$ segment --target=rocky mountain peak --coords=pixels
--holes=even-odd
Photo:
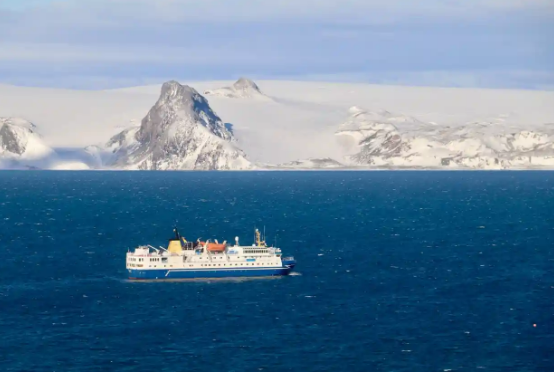
[[[26,150],[29,139],[30,136],[35,135],[35,125],[23,119],[15,118],[0,118],[0,150],[6,151],[18,155],[22,155]]]
[[[163,84],[159,98],[142,121],[140,127],[129,128],[111,138],[104,147],[92,150],[94,157],[99,159],[100,163],[126,169],[176,170],[181,169],[249,169],[252,165],[245,157],[245,153],[234,145],[235,139],[232,133],[210,106],[207,100],[193,88],[174,81],[169,81]]]
[[[203,126],[215,135],[226,140],[234,140],[232,132],[228,131],[221,119],[215,114],[209,105],[208,101],[192,87],[186,85],[182,85],[175,81],[168,81],[162,85],[161,93],[159,99],[142,121],[140,129],[137,134],[137,139],[142,142],[158,138],[164,133],[168,131],[174,132],[187,129],[183,127],[198,125],[199,124]]]
[[[244,77],[240,77],[232,86],[212,90],[208,90],[203,93],[210,96],[215,96],[239,99],[253,99],[267,101],[271,101],[271,99],[263,93],[255,82],[250,79]]]
[[[180,98],[191,97],[199,93],[195,89],[191,87],[186,85],[182,85],[174,80],[165,82],[162,86],[161,91],[161,98],[171,99],[172,98]]]
[[[252,90],[257,92],[261,94],[261,90],[260,89],[255,82],[247,78],[241,77],[233,84],[233,87],[237,90]]]

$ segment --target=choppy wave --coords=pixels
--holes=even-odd
[[[270,371],[274,370],[363,371],[427,371],[489,369],[550,370],[554,362],[550,346],[554,344],[551,267],[554,259],[552,221],[554,172],[369,172],[267,172],[255,173],[169,172],[8,172],[0,174],[0,233],[3,257],[0,267],[0,325],[2,332],[0,371],[68,370],[96,371],[125,370]],[[127,249],[143,243],[166,245],[176,220],[186,238],[213,237],[250,243],[253,228],[265,225],[285,254],[297,258],[296,270],[289,277],[152,282],[128,282],[124,265]]]

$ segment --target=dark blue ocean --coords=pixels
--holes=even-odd
[[[0,371],[402,371],[417,372],[440,371],[554,371],[554,172],[380,172],[205,172],[0,172]],[[176,220],[183,235],[191,241],[199,237],[232,241],[237,234],[243,243],[251,243],[254,227],[266,228],[268,238],[298,260],[297,275],[272,279],[153,283],[126,281],[125,252],[138,244],[166,245]]]

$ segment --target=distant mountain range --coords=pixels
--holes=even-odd
[[[279,101],[265,94],[252,80],[241,78],[231,86],[204,91],[204,96],[190,86],[171,81],[164,83],[158,98],[139,125],[132,124],[99,145],[91,145],[79,151],[79,160],[68,159],[57,149],[49,145],[46,138],[40,135],[36,125],[26,120],[14,117],[0,118],[0,169],[99,169],[154,170],[240,170],[263,169],[429,169],[515,169],[554,168],[554,130],[548,125],[531,129],[516,128],[507,125],[505,116],[453,125],[436,124],[411,115],[396,114],[386,110],[369,110],[354,106],[344,113],[345,120],[336,124],[334,134],[336,145],[342,149],[343,156],[312,157],[274,164],[250,160],[230,124],[224,122],[211,107],[209,99],[240,101],[245,115],[264,104],[279,105]],[[299,132],[293,128],[281,138],[285,149],[287,140],[293,140]],[[315,140],[332,141],[333,133],[329,132],[328,138],[322,133]],[[249,106],[248,102],[256,102],[256,106]]]
[[[418,168],[499,169],[549,167],[554,167],[554,136],[550,134],[525,130],[507,133],[502,126],[503,120],[499,118],[490,122],[474,122],[455,128],[446,127],[420,121],[414,118],[401,115],[394,115],[385,111],[372,113],[353,106],[350,110],[350,118],[338,128],[336,135],[351,140],[351,145],[357,151],[347,158],[351,164],[383,168]],[[402,130],[394,125],[398,123],[410,123],[410,126]]]

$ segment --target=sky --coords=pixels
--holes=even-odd
[[[260,79],[336,81],[385,84],[554,90],[554,0],[196,0],[0,0],[0,83],[21,85],[86,89],[103,89],[159,83],[169,79],[186,80],[230,80],[243,76]]]

